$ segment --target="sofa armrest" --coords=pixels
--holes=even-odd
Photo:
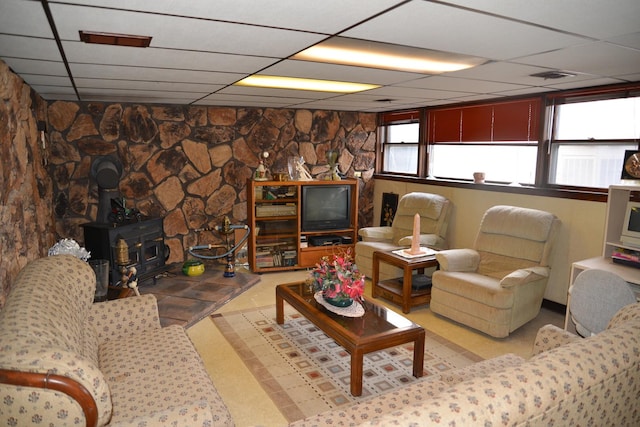
[[[500,283],[501,287],[505,288],[514,287],[514,286],[534,282],[549,276],[549,269],[546,267],[531,267],[517,270],[509,274],[502,279]]]
[[[145,295],[124,298],[103,302],[93,304],[88,319],[89,323],[93,325],[96,330],[99,342],[103,342],[110,339],[116,339],[120,337],[134,333],[140,333],[150,329],[156,329],[161,327],[159,317],[156,297],[150,293]]]
[[[463,272],[476,272],[481,258],[478,252],[472,249],[451,249],[438,252],[436,256],[440,269],[444,271]]]
[[[392,241],[393,237],[393,228],[386,226],[382,226],[378,227],[366,227],[359,229],[358,234],[362,239],[364,241],[372,242],[376,242],[381,241],[388,242]]]
[[[441,374],[440,379],[449,385],[452,386],[467,380],[479,377],[484,377],[489,375],[498,370],[513,366],[517,366],[525,362],[525,359],[517,355],[510,353],[493,358],[474,363],[465,367],[454,369]]]
[[[189,406],[178,406],[170,408],[166,410],[156,412],[150,415],[136,417],[126,420],[110,423],[109,426],[116,427],[138,427],[144,425],[152,426],[157,425],[196,427],[200,426],[207,427],[221,425],[228,425],[228,423],[220,423],[219,417],[214,417],[210,405],[205,401],[198,401]]]
[[[636,302],[623,307],[615,314],[608,324],[607,329],[613,328],[620,324],[624,323],[633,318],[640,317],[640,303]]]
[[[570,332],[564,330],[554,325],[548,324],[540,328],[535,339],[532,352],[532,357],[547,351],[575,341],[581,340],[582,338]]]

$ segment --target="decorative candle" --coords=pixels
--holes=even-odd
[[[412,239],[411,248],[405,251],[412,255],[417,255],[423,252],[420,247],[420,241],[419,237],[420,233],[420,216],[417,212],[414,216],[413,234]]]

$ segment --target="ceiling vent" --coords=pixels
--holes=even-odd
[[[121,46],[140,47],[149,47],[152,37],[148,36],[144,36],[120,34],[85,31],[79,31],[80,40],[86,43],[101,44]]]
[[[577,75],[576,74],[568,72],[555,70],[556,71],[548,71],[532,74],[529,76],[534,77],[543,78],[544,80],[551,79],[559,79],[569,77],[574,77]]]

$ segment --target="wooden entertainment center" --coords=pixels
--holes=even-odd
[[[313,267],[323,256],[348,250],[353,253],[357,235],[358,199],[358,184],[356,180],[327,181],[258,181],[249,179],[247,183],[247,220],[252,232],[248,241],[249,264],[252,271],[257,272],[292,270]],[[349,190],[349,198],[347,215],[348,223],[332,229],[330,224],[314,229],[303,229],[304,217],[304,199],[303,195],[305,187],[327,187],[347,186]]]

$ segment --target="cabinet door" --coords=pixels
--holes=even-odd
[[[293,218],[285,219],[280,218],[274,219],[257,219],[255,232],[256,258],[256,268],[283,267],[292,267],[298,265],[298,233],[297,235],[298,224],[297,217]]]

